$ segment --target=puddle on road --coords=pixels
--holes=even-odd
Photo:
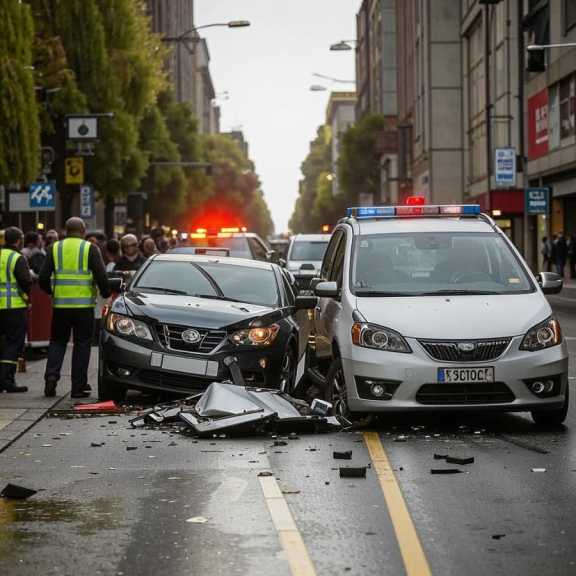
[[[0,558],[6,558],[9,554],[18,552],[21,547],[27,545],[37,545],[40,541],[53,537],[56,530],[53,524],[70,524],[75,534],[82,536],[90,536],[100,532],[117,528],[121,517],[121,507],[118,499],[106,498],[101,498],[87,503],[81,503],[71,500],[43,500],[33,499],[25,501],[8,501],[0,498]]]

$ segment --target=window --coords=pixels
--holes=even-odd
[[[267,252],[266,248],[258,239],[253,237],[249,237],[248,239],[254,259],[263,261],[267,261]]]
[[[325,252],[328,244],[327,241],[320,242],[318,241],[295,241],[293,244],[289,259],[296,261],[322,261]]]
[[[468,294],[504,294],[533,292],[534,288],[519,261],[499,234],[491,233],[415,233],[368,235],[359,236],[356,243],[351,286],[356,296],[396,296],[440,295],[447,291]]]
[[[329,280],[338,284],[338,288],[342,286],[343,276],[344,263],[346,248],[346,239],[345,235],[342,235],[342,239],[339,244],[334,257],[334,263],[331,271]]]
[[[334,232],[323,259],[323,263],[321,269],[321,273],[320,277],[324,280],[328,279],[329,275],[332,265],[334,254],[343,235],[344,234],[342,230],[338,230]]]
[[[566,32],[570,29],[576,25],[576,2],[573,0],[564,0],[564,28]]]

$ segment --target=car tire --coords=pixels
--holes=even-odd
[[[534,410],[530,412],[534,423],[540,426],[546,426],[548,427],[559,426],[563,424],[567,416],[569,405],[569,389],[567,386],[565,400],[561,408],[552,410]]]
[[[287,348],[284,355],[280,372],[278,389],[288,394],[292,393],[295,387],[295,383],[297,363],[293,344],[291,342]]]
[[[103,363],[100,361],[98,371],[98,397],[101,402],[113,400],[114,401],[119,402],[124,400],[126,396],[126,388],[117,384],[106,378],[104,374]]]
[[[338,357],[332,360],[326,376],[326,387],[325,400],[333,404],[333,414],[349,421],[351,416],[348,406],[346,386],[344,377],[343,364],[341,359]]]

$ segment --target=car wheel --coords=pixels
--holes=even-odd
[[[100,361],[98,371],[98,397],[100,401],[107,401],[111,400],[116,401],[123,401],[126,396],[126,390],[124,387],[117,384],[106,378],[104,374],[103,363]]]
[[[283,392],[290,394],[293,390],[295,385],[296,367],[296,356],[293,347],[289,346],[285,353],[282,364],[279,381],[279,389]]]
[[[326,378],[327,385],[325,399],[333,404],[333,414],[350,421],[350,413],[347,400],[347,393],[342,362],[340,358],[335,358],[330,365]]]
[[[563,424],[567,416],[569,405],[569,390],[567,386],[565,400],[561,408],[553,410],[533,410],[531,413],[532,418],[537,425],[544,426],[558,426]]]

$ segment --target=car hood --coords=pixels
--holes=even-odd
[[[368,322],[387,327],[397,331],[406,337],[437,339],[477,339],[520,336],[524,334],[531,328],[552,314],[551,307],[539,291],[531,294],[523,294],[500,296],[467,296],[376,298],[357,298],[357,309]]]
[[[125,306],[130,314],[139,317],[146,317],[162,323],[176,324],[202,328],[213,329],[223,328],[259,317],[274,310],[268,307],[250,304],[216,300],[186,296],[130,292],[124,295],[122,303],[118,303],[117,307]]]

